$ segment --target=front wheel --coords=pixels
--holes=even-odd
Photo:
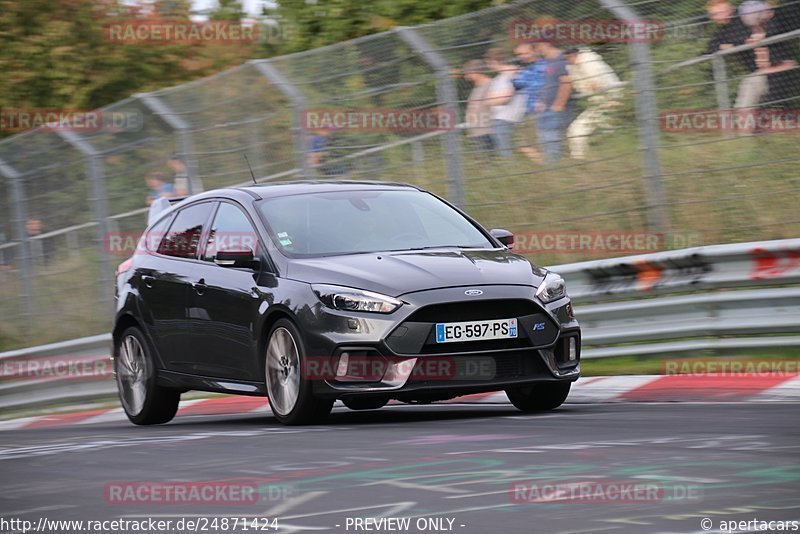
[[[570,390],[571,382],[551,382],[506,389],[506,394],[513,405],[521,411],[526,412],[548,411],[559,407],[566,399]]]
[[[270,331],[265,356],[265,372],[269,403],[272,412],[279,422],[289,425],[311,424],[324,421],[330,413],[334,402],[332,399],[320,399],[313,396],[311,380],[303,375],[303,363],[306,356],[299,331],[293,323],[286,319],[279,319]]]
[[[157,386],[157,371],[154,358],[141,330],[135,327],[130,327],[123,332],[118,342],[114,364],[119,397],[124,410],[130,421],[138,425],[146,425],[166,423],[174,417],[178,408],[181,392]]]

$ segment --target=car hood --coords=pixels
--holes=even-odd
[[[493,285],[514,285],[539,286],[546,271],[533,265],[524,258],[505,250],[437,249],[439,250],[386,252],[307,259],[294,259],[289,262],[287,277],[310,283],[325,283],[369,290],[396,297],[411,292],[447,287]]]

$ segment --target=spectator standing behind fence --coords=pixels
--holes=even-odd
[[[174,192],[176,196],[185,196],[189,194],[189,178],[186,163],[177,155],[173,155],[167,163],[174,174],[173,177],[173,182]]]
[[[535,98],[536,125],[540,148],[546,164],[551,164],[560,161],[563,141],[570,116],[570,98],[572,91],[572,84],[567,67],[567,59],[561,50],[549,42],[538,42],[535,46],[544,63],[544,80]]]
[[[515,47],[515,54],[522,67],[513,81],[514,87],[518,93],[525,95],[526,99],[525,111],[529,124],[530,142],[519,149],[535,163],[542,163],[542,157],[538,150],[533,146],[537,140],[534,115],[535,109],[536,96],[544,81],[544,69],[545,63],[537,53],[533,44],[529,43],[521,43]]]
[[[567,136],[572,159],[586,159],[590,135],[600,126],[609,127],[609,113],[621,104],[622,90],[620,80],[613,70],[603,59],[599,54],[587,48],[573,48],[566,51],[567,67],[572,83],[574,91],[580,96],[586,99],[586,107],[570,125],[567,130]]]
[[[308,165],[319,170],[320,173],[326,176],[345,176],[348,172],[348,167],[344,160],[340,159],[347,153],[344,152],[345,144],[338,134],[331,129],[323,129],[312,130],[312,135],[308,136],[309,150],[307,157]]]
[[[786,33],[800,28],[800,0],[785,0],[782,4],[775,0],[767,0],[767,3],[773,8],[774,16],[768,23],[773,27],[767,31],[769,35],[777,34]]]
[[[749,73],[742,79],[738,91],[735,107],[741,110],[744,115],[748,114],[762,102],[769,90],[770,83],[775,83],[774,75],[786,72],[797,67],[797,63],[791,56],[791,49],[786,42],[780,42],[767,46],[757,47],[744,53],[744,60]],[[749,0],[742,3],[739,7],[739,15],[744,25],[748,28],[750,34],[744,44],[756,44],[769,36],[767,30],[774,13],[766,2]],[[753,133],[752,123],[744,129],[742,133]]]
[[[467,136],[471,139],[475,151],[491,151],[494,145],[492,137],[490,106],[488,100],[492,79],[487,73],[487,67],[483,61],[477,60],[471,60],[464,67],[464,79],[473,84],[473,88],[468,97],[466,112],[466,120]]]
[[[48,239],[43,239],[39,237],[43,234],[44,226],[42,220],[35,218],[31,218],[26,221],[25,226],[26,231],[29,242],[29,249],[34,263],[41,266],[45,266],[49,264],[53,254],[52,240]]]
[[[154,171],[147,174],[145,179],[149,191],[146,198],[146,202],[148,206],[152,204],[155,199],[162,198],[171,198],[175,196],[175,193],[173,184],[166,181],[166,177],[163,172]]]
[[[521,92],[516,92],[512,82],[517,75],[519,67],[511,62],[504,51],[499,48],[492,48],[487,51],[486,60],[487,67],[496,73],[491,83],[487,102],[490,106],[490,110],[492,134],[495,148],[501,156],[508,158],[512,156],[512,138],[515,125],[524,118],[527,95]]]
[[[800,93],[800,69],[791,69],[786,71],[777,73],[769,76],[768,92],[764,99],[770,105],[793,109],[798,108]],[[775,0],[770,0],[766,2],[772,9],[767,13],[766,36],[780,35],[800,28],[800,0],[789,0],[781,5]],[[800,58],[800,41],[795,38],[782,42],[786,55],[796,60]]]
[[[705,54],[712,54],[732,47],[743,43],[747,38],[750,33],[737,15],[736,8],[727,0],[711,0],[706,4],[706,9],[709,17],[712,22],[717,25],[717,29],[709,41],[706,49]]]

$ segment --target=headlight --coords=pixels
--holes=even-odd
[[[549,271],[536,291],[536,295],[539,300],[545,304],[557,300],[566,296],[566,284],[562,277]]]
[[[381,313],[391,313],[401,306],[402,302],[394,298],[373,292],[340,286],[313,284],[312,289],[321,301],[327,306],[334,309],[346,311],[355,311]]]

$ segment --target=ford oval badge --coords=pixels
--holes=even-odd
[[[479,289],[468,289],[470,290],[466,290],[464,294],[468,296],[475,296],[482,295],[483,291]]]

